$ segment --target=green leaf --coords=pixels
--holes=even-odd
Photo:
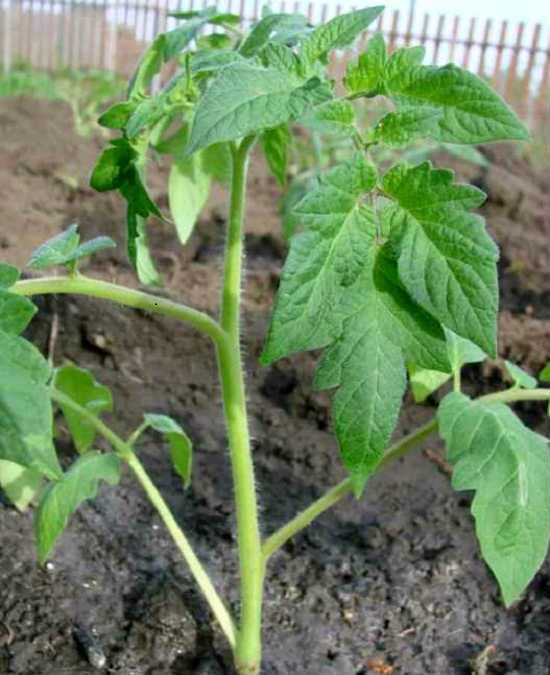
[[[120,188],[126,179],[126,175],[129,168],[135,160],[137,155],[135,151],[125,139],[120,139],[121,142],[104,150],[100,156],[92,173],[90,184],[93,189],[100,192],[108,191]]]
[[[80,237],[77,224],[71,224],[68,229],[50,239],[36,249],[32,254],[27,266],[33,269],[43,269],[54,266],[64,264],[76,250],[80,241]]]
[[[450,374],[442,371],[419,368],[413,364],[409,364],[408,368],[410,384],[413,397],[416,403],[422,403],[434,392],[449,380],[451,376]]]
[[[192,54],[191,61],[191,68],[194,75],[209,73],[213,73],[227,66],[237,62],[243,63],[245,60],[241,54],[232,50],[202,50]]]
[[[440,146],[443,150],[456,157],[462,160],[475,165],[483,167],[487,167],[491,164],[486,157],[478,150],[474,147],[458,145],[446,143],[442,143]]]
[[[111,129],[121,129],[125,128],[130,118],[134,112],[138,104],[137,101],[124,101],[126,102],[117,103],[112,106],[101,115],[98,120],[99,125]]]
[[[106,386],[98,384],[91,372],[70,364],[60,368],[55,372],[54,383],[55,388],[70,398],[76,403],[98,417],[103,411],[113,411],[113,401],[111,392]],[[60,405],[76,448],[80,454],[87,452],[91,448],[96,436],[95,428],[71,408]]]
[[[186,243],[191,235],[198,218],[207,201],[210,190],[210,177],[203,167],[204,159],[201,152],[196,154],[173,162],[169,178],[169,200],[170,210],[175,223],[179,239],[182,244]]]
[[[488,356],[479,347],[470,341],[459,336],[449,329],[445,328],[444,330],[447,342],[448,354],[453,373],[459,370],[466,364],[483,362]]]
[[[442,116],[442,112],[436,108],[426,106],[421,108],[415,108],[398,112],[391,112],[385,115],[375,126],[372,135],[372,141],[384,143],[390,147],[398,148],[405,146],[419,138],[423,138],[434,135],[437,126]]]
[[[37,539],[38,557],[41,565],[48,559],[57,540],[67,526],[71,516],[84,501],[95,498],[99,487],[99,483],[102,479],[110,485],[116,485],[120,478],[120,461],[117,456],[111,453],[103,454],[94,451],[81,456],[59,480],[51,484],[44,493],[41,500],[35,516],[35,531]]]
[[[63,265],[69,265],[86,257],[88,257],[102,250],[115,247],[116,243],[110,238],[105,236],[101,236],[79,245],[80,237],[77,224],[73,224],[66,230],[59,235],[47,241],[34,251],[28,264],[29,268],[39,269],[43,269],[54,266]]]
[[[291,141],[291,136],[287,124],[283,124],[275,128],[266,130],[261,137],[262,148],[271,172],[275,177],[281,186],[285,186],[287,179],[288,147]]]
[[[485,230],[483,219],[468,211],[481,205],[486,196],[474,186],[453,183],[453,171],[433,169],[428,161],[412,168],[402,164],[393,167],[384,177],[383,189],[397,204],[389,207],[385,216],[391,227],[390,238],[398,250],[400,278],[413,298],[444,325],[463,337],[472,341],[491,356],[496,356],[496,322],[498,303],[497,263],[498,249]]]
[[[9,264],[4,263],[0,263],[0,289],[6,290],[12,287],[19,280],[20,276],[19,270],[15,267]]]
[[[324,60],[331,50],[349,47],[360,34],[380,15],[384,8],[382,5],[350,12],[336,17],[325,24],[319,25],[303,42],[300,54],[306,66],[310,66],[319,60]]]
[[[239,15],[226,12],[219,12],[215,6],[207,7],[202,10],[198,10],[169,12],[168,16],[178,19],[185,19],[185,20],[197,18],[203,19],[208,23],[215,25],[220,25],[224,24],[233,25],[238,25],[241,20]]]
[[[18,464],[5,460],[0,460],[0,488],[15,507],[22,512],[26,511],[28,507],[40,490],[42,486],[43,479],[40,473],[32,469],[28,469]]]
[[[130,82],[128,90],[128,99],[134,99],[138,100],[147,95],[150,86],[154,76],[161,70],[164,60],[166,45],[166,38],[164,33],[158,35],[143,55]]]
[[[471,509],[476,522],[476,532],[483,556],[499,582],[505,603],[508,607],[520,597],[546,556],[550,534],[550,470],[548,442],[545,438],[527,429],[506,405],[470,400],[458,392],[446,397],[439,409],[438,416],[440,432],[447,445],[449,461],[454,465],[453,487],[458,490],[476,490]]]
[[[548,363],[541,371],[539,374],[539,380],[542,382],[546,383],[550,382],[550,363]]]
[[[360,55],[356,63],[351,61],[348,65],[344,83],[348,93],[354,95],[359,94],[367,96],[373,96],[379,94],[383,87],[385,76],[385,72],[387,61],[387,52],[384,38],[382,33],[376,33],[367,44],[365,52]]]
[[[279,70],[284,73],[287,73],[297,78],[302,79],[302,67],[298,56],[288,47],[284,44],[269,42],[261,49],[258,55],[263,66]]]
[[[197,38],[196,45],[197,50],[231,50],[233,39],[225,33],[214,33],[207,35],[203,35]]]
[[[149,249],[146,228],[146,219],[137,213],[133,204],[129,201],[127,209],[127,247],[129,259],[137,273],[139,280],[145,285],[160,285],[160,277],[156,269]]]
[[[31,468],[50,478],[57,478],[62,473],[53,445],[52,412],[49,388],[45,385],[50,377],[51,369],[47,362],[33,345],[20,337],[8,334],[0,330],[0,459],[10,461],[27,468]]]
[[[300,119],[300,123],[321,133],[342,135],[343,136],[352,136],[356,131],[355,125],[356,119],[355,111],[353,105],[348,101],[341,99],[335,99],[322,104],[311,111],[304,117]]]
[[[528,140],[529,135],[525,127],[510,108],[506,104],[488,85],[472,73],[452,65],[441,67],[415,65],[406,62],[393,67],[391,60],[387,67],[385,86],[385,92],[396,104],[399,110],[414,109],[429,107],[440,110],[442,114],[436,126],[429,129],[429,136],[441,142],[460,144],[474,144],[500,140]]]
[[[230,184],[232,173],[232,155],[229,143],[219,143],[210,146],[201,151],[203,159],[203,170],[210,175],[212,179],[224,185]]]
[[[0,329],[6,333],[17,334],[23,332],[33,317],[37,310],[34,304],[28,298],[11,293],[0,288]]]
[[[537,380],[524,370],[510,361],[506,360],[505,365],[507,372],[514,382],[515,386],[526,389],[537,389]]]
[[[333,418],[345,465],[356,478],[366,478],[378,463],[393,431],[406,385],[405,362],[414,362],[423,367],[444,370],[449,368],[442,328],[409,297],[398,278],[396,264],[391,249],[378,240],[376,216],[373,210],[364,204],[365,195],[376,186],[377,177],[374,168],[358,153],[352,160],[337,166],[320,179],[318,187],[304,197],[294,210],[306,230],[292,238],[290,252],[284,268],[262,362],[268,363],[295,352],[327,347],[315,377],[315,386],[320,389],[339,387],[333,402]]]
[[[277,126],[304,114],[307,109],[330,98],[331,94],[327,84],[315,78],[303,84],[291,75],[272,68],[265,68],[249,63],[236,63],[226,67],[218,73],[200,100],[195,111],[190,140],[187,152],[189,154],[218,142],[233,140]]]
[[[286,43],[305,34],[308,28],[307,18],[299,14],[289,14],[281,13],[279,14],[269,14],[256,23],[243,42],[239,50],[241,55],[247,57],[251,57],[269,42],[281,42]]]
[[[287,191],[283,196],[281,200],[280,209],[284,239],[290,239],[296,232],[300,224],[300,218],[295,212],[295,208],[307,193],[317,187],[317,178],[308,175],[304,176],[298,175],[291,183]]]
[[[146,423],[157,432],[162,433],[169,444],[172,462],[175,470],[184,482],[184,487],[188,488],[191,482],[193,453],[193,446],[191,441],[181,426],[168,416],[156,414],[145,414],[144,417]]]

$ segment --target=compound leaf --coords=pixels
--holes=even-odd
[[[268,14],[256,23],[240,47],[239,51],[242,56],[247,57],[251,57],[269,42],[282,42],[286,43],[292,41],[292,38],[297,38],[305,35],[308,29],[308,23],[305,16],[298,14],[292,14],[281,13],[277,14]]]
[[[117,456],[111,453],[107,454],[92,451],[80,457],[76,461],[62,477],[47,488],[42,497],[35,516],[35,530],[37,539],[38,555],[40,563],[44,563],[49,557],[58,538],[66,528],[71,516],[85,500],[96,498],[100,480],[104,481],[111,485],[116,485],[120,478],[120,461]]]
[[[373,96],[379,94],[384,84],[386,64],[388,57],[384,38],[382,33],[377,33],[368,41],[365,52],[361,54],[356,62],[350,62],[347,67],[346,75],[344,79],[344,83],[348,92],[353,95],[358,95]]]
[[[91,412],[96,416],[103,412],[113,410],[112,392],[105,386],[98,383],[91,372],[70,364],[57,369],[54,379],[54,387],[78,404]],[[96,436],[95,428],[71,408],[60,404],[61,409],[74,442],[75,446],[79,453],[85,453],[91,448]]]
[[[145,414],[144,417],[146,424],[164,436],[169,445],[172,462],[175,470],[184,482],[185,489],[190,485],[192,473],[193,447],[191,440],[179,424],[169,417],[165,415],[155,414]]]
[[[321,133],[331,134],[335,134],[343,136],[352,136],[355,132],[355,126],[356,118],[355,111],[352,104],[348,101],[341,99],[335,99],[319,105],[305,116],[300,119],[300,123]]]
[[[409,297],[398,277],[396,262],[391,248],[378,239],[376,216],[372,209],[363,204],[363,198],[376,184],[376,171],[358,154],[353,159],[334,168],[321,178],[318,186],[305,196],[294,210],[306,230],[292,238],[290,253],[284,268],[274,313],[262,359],[265,364],[297,351],[327,347],[315,377],[315,386],[322,389],[338,387],[333,403],[333,418],[345,465],[355,478],[363,479],[370,474],[379,461],[395,426],[406,382],[405,362],[414,362],[424,367],[445,370],[449,367],[443,332],[440,326]]]
[[[496,356],[496,319],[498,303],[498,289],[496,264],[498,257],[497,247],[487,233],[482,219],[468,210],[480,206],[486,196],[474,186],[453,183],[453,171],[433,169],[428,161],[412,168],[402,164],[394,166],[384,177],[383,186],[385,193],[397,203],[389,207],[386,217],[391,224],[390,236],[398,252],[400,278],[414,299],[444,325],[463,337],[472,341],[491,356]]]
[[[503,404],[472,401],[460,393],[453,393],[446,397],[439,409],[438,416],[440,432],[447,445],[449,461],[454,465],[452,485],[456,490],[476,490],[471,509],[476,522],[476,531],[483,556],[499,582],[504,601],[507,606],[518,600],[545,558],[550,535],[550,466],[548,442],[545,438],[527,429],[509,408]]]

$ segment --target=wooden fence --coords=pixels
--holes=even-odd
[[[0,0],[0,61],[7,72],[20,61],[45,70],[68,66],[74,68],[105,68],[129,75],[143,49],[156,33],[176,26],[177,22],[167,15],[172,11],[198,8],[217,3],[187,0]],[[413,14],[396,10],[384,12],[370,34],[378,29],[385,34],[391,49],[411,43],[421,43],[427,47],[427,61],[437,64],[454,61],[488,79],[518,111],[526,119],[537,126],[550,123],[550,27],[539,23],[535,25],[469,18]],[[333,6],[319,2],[299,2],[279,0],[271,3],[272,10],[301,11],[314,23],[327,20],[342,10],[340,5]],[[248,23],[258,18],[261,4],[259,0],[223,0],[216,5],[224,10],[240,13]],[[344,68],[348,54],[335,61],[335,67]],[[359,42],[359,49],[367,37],[367,33]]]

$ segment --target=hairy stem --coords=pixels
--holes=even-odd
[[[353,493],[353,482],[352,478],[346,478],[313,503],[307,508],[265,540],[262,546],[262,555],[265,562],[290,539],[308,526],[319,516],[347,496]],[[422,442],[439,428],[435,417],[394,444],[387,450],[376,471],[381,471],[396,460],[419,446]],[[482,396],[477,400],[485,402],[494,402],[511,403],[521,401],[550,401],[550,388],[544,389],[524,390],[516,388],[511,389]]]
[[[240,565],[241,614],[235,654],[236,668],[240,674],[253,675],[259,672],[261,657],[261,625],[263,578],[263,567],[256,490],[247,418],[244,376],[240,347],[240,310],[243,252],[243,226],[248,158],[254,137],[243,139],[239,147],[233,147],[233,167],[230,209],[225,257],[221,317],[221,325],[229,339],[218,345],[217,353],[234,484]]]
[[[236,641],[236,630],[234,622],[224,603],[215,589],[206,571],[197,557],[187,538],[179,526],[162,496],[149,477],[130,444],[126,442],[112,430],[100,419],[86,408],[77,404],[73,399],[52,387],[52,400],[63,406],[71,409],[93,426],[96,431],[108,441],[120,458],[128,464],[164,523],[178,548],[186,561],[193,576],[221,627],[230,645],[235,649]]]
[[[61,277],[49,277],[19,281],[9,291],[26,296],[50,294],[76,294],[109,300],[118,304],[174,318],[190,324],[195,328],[208,336],[217,344],[225,340],[224,332],[218,323],[206,314],[200,311],[172,301],[168,299],[100,280],[89,278],[82,275]]]

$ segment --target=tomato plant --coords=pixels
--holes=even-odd
[[[435,168],[427,161],[412,165],[402,161],[386,169],[373,161],[378,148],[404,148],[420,139],[457,146],[529,138],[526,129],[504,102],[480,78],[455,66],[423,66],[423,47],[404,47],[389,54],[382,35],[372,37],[357,60],[351,62],[342,84],[331,81],[328,60],[331,51],[346,49],[382,13],[382,6],[350,12],[314,29],[302,15],[268,13],[243,34],[239,17],[209,9],[175,15],[183,22],[172,31],[159,35],[142,57],[124,100],[102,114],[100,124],[119,133],[99,157],[90,182],[99,191],[118,190],[127,203],[127,252],[141,282],[152,286],[161,282],[146,238],[150,216],[173,222],[182,244],[188,240],[214,181],[227,183],[230,193],[219,318],[160,296],[86,277],[77,270],[81,259],[115,243],[104,237],[81,244],[76,225],[39,248],[28,263],[32,270],[65,265],[66,275],[19,280],[19,271],[4,263],[0,268],[0,477],[7,494],[22,509],[37,495],[36,528],[39,559],[44,563],[79,503],[95,496],[100,480],[115,485],[124,464],[134,473],[174,539],[233,650],[238,674],[260,673],[262,601],[266,565],[278,549],[325,511],[350,494],[360,498],[370,477],[437,432],[446,444],[455,489],[475,491],[472,508],[482,555],[498,580],[506,606],[518,600],[546,555],[550,529],[550,468],[547,440],[527,428],[509,406],[518,401],[550,401],[550,390],[513,364],[507,365],[514,386],[472,400],[460,388],[463,365],[497,357],[498,249],[477,212],[486,197],[478,188],[456,182],[453,172]],[[164,437],[183,488],[192,481],[193,445],[184,430],[167,416],[145,414],[143,424],[123,439],[102,421],[102,413],[112,409],[112,395],[91,374],[71,364],[54,368],[21,334],[36,310],[28,296],[52,293],[82,294],[186,321],[212,341],[216,353],[232,468],[240,560],[240,616],[232,615],[134,451],[143,430],[151,427]],[[311,181],[304,196],[292,206],[293,232],[262,357],[264,365],[304,350],[322,350],[313,386],[333,391],[331,416],[341,455],[349,476],[275,533],[262,535],[247,418],[245,379],[241,355],[241,309],[245,199],[250,152],[258,144],[276,178],[284,183],[293,131],[299,126],[336,129],[348,140],[351,153]],[[453,384],[432,421],[391,443],[403,398],[409,383],[419,400],[451,379]],[[146,163],[153,152],[170,156],[170,215],[163,213],[147,192]],[[79,456],[66,471],[60,466],[53,442],[52,405],[62,411]],[[376,97],[384,97],[392,107],[371,125],[356,112]],[[159,90],[151,86],[155,77],[168,62],[178,65],[169,83]],[[97,434],[111,444],[111,453],[93,450]]]

